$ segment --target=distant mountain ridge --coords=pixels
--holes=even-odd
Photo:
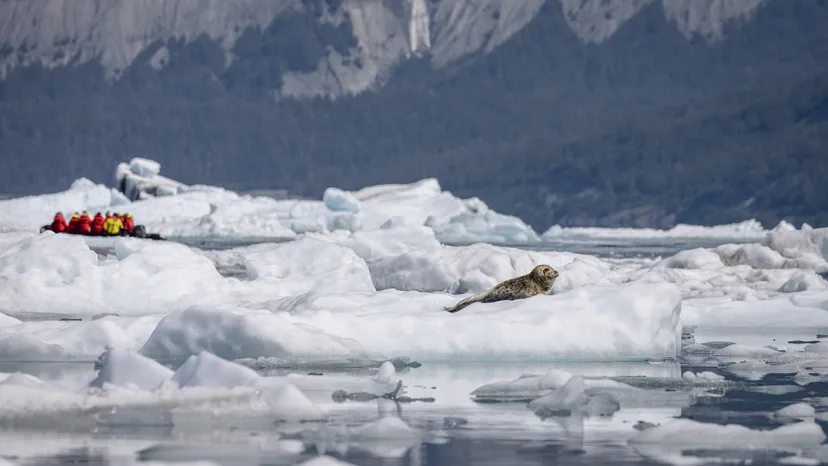
[[[119,0],[78,0],[98,7],[92,17],[121,19],[96,22],[92,32],[54,41],[55,18],[87,18],[81,14],[23,17],[36,6],[66,7],[64,0],[35,0],[2,27],[4,76],[0,81],[0,154],[0,181],[7,191],[21,194],[63,189],[80,176],[111,183],[113,162],[145,156],[161,161],[170,176],[189,184],[208,183],[238,190],[285,189],[298,195],[316,197],[330,185],[353,191],[368,185],[411,182],[435,176],[443,187],[463,197],[480,197],[496,211],[519,216],[540,232],[552,225],[671,227],[677,223],[724,224],[755,218],[770,226],[779,222],[828,224],[828,198],[823,187],[828,176],[828,120],[824,116],[828,103],[828,0],[545,0],[381,0],[239,0],[232,14],[209,8],[229,5],[219,0],[145,0],[137,1],[168,23],[148,21],[135,34],[134,15],[118,10]]]
[[[80,65],[92,61],[99,61],[110,79],[118,80],[126,69],[142,58],[157,70],[169,64],[169,50],[163,45],[150,54],[144,53],[155,44],[175,40],[190,42],[204,36],[217,43],[223,52],[224,66],[230,66],[238,56],[233,50],[248,28],[266,30],[281,14],[311,11],[321,22],[336,25],[348,22],[356,41],[344,56],[336,50],[322,57],[312,71],[286,74],[282,94],[299,96],[330,95],[361,92],[376,84],[399,63],[412,55],[426,54],[434,66],[445,66],[476,52],[489,52],[526,26],[540,11],[545,2],[559,2],[570,29],[584,42],[600,44],[645,7],[656,2],[661,3],[666,17],[688,38],[699,35],[709,40],[721,40],[723,27],[730,21],[746,19],[767,0],[347,0],[9,0],[0,3],[0,18],[6,18],[0,29],[0,75],[5,76],[14,68],[38,64],[48,67]]]

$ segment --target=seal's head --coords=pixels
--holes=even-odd
[[[547,284],[551,287],[554,283],[557,278],[558,278],[559,274],[555,269],[548,265],[539,265],[532,270],[531,274],[535,280],[539,283],[543,284]]]

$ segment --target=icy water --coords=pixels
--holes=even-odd
[[[819,464],[828,457],[825,451],[794,451],[785,447],[739,442],[706,444],[704,438],[690,446],[669,442],[646,446],[629,441],[647,428],[681,418],[716,424],[738,424],[754,429],[768,429],[799,421],[773,415],[777,410],[804,400],[817,408],[816,424],[828,429],[828,379],[817,371],[806,376],[781,368],[778,373],[739,372],[728,369],[733,362],[696,353],[683,355],[676,361],[639,361],[619,363],[529,363],[483,362],[458,364],[442,361],[419,361],[422,365],[398,371],[407,399],[342,399],[337,390],[353,393],[376,373],[376,367],[356,370],[315,367],[258,369],[262,375],[291,375],[293,383],[329,414],[324,422],[287,423],[252,417],[228,418],[205,411],[197,414],[158,410],[55,415],[38,423],[6,421],[0,427],[0,455],[21,465],[102,465],[167,464],[207,461],[222,465],[296,465],[324,454],[355,465],[481,466],[488,465],[763,464]],[[481,402],[470,399],[470,392],[492,382],[515,380],[526,374],[543,375],[554,368],[591,378],[605,377],[647,390],[635,399],[623,399],[620,409],[608,415],[585,416],[562,413],[543,419],[527,408],[527,401]],[[711,352],[733,341],[743,344],[800,348],[828,334],[828,329],[789,329],[770,334],[753,331],[742,334],[709,328],[687,329],[686,342],[710,342]],[[666,256],[685,249],[716,246],[716,241],[630,243],[561,243],[542,247],[615,258]],[[62,387],[81,388],[97,375],[92,364],[0,363],[0,372],[25,372]],[[354,439],[347,432],[388,416],[400,418],[423,435],[377,440]],[[724,377],[722,381],[689,383],[681,377],[687,371],[699,373],[707,371]],[[244,245],[200,243],[191,245],[203,249],[221,249]],[[66,318],[58,314],[41,318]]]
[[[678,361],[610,363],[473,363],[423,362],[420,367],[403,369],[396,374],[404,384],[406,396],[419,401],[382,399],[342,400],[332,396],[335,390],[353,391],[375,374],[375,369],[339,370],[309,367],[298,370],[262,369],[261,375],[292,375],[292,382],[329,413],[325,422],[279,423],[257,418],[227,419],[207,413],[179,414],[157,411],[57,416],[37,425],[6,423],[0,430],[0,455],[26,465],[95,464],[124,465],[152,462],[178,463],[208,460],[223,465],[294,465],[323,454],[358,465],[499,465],[680,464],[693,459],[711,463],[789,464],[795,454],[754,445],[686,449],[671,445],[644,446],[627,443],[642,429],[678,417],[719,424],[739,424],[753,428],[769,429],[790,422],[773,417],[773,411],[803,400],[828,407],[828,383],[817,377],[806,383],[790,374],[770,374],[756,381],[728,372],[720,363],[692,356]],[[608,416],[564,415],[543,419],[528,409],[526,402],[476,402],[468,396],[474,389],[491,382],[513,380],[524,374],[544,375],[552,367],[590,378],[605,377],[647,390],[642,398],[623,401],[621,409]],[[0,372],[22,371],[63,386],[80,388],[96,374],[91,364],[6,364],[0,364]],[[423,430],[423,437],[359,441],[343,435],[344,427],[357,427],[387,416],[401,417],[410,427]],[[687,384],[680,375],[686,371],[711,371],[726,378],[711,384]],[[827,428],[818,415],[816,422]]]

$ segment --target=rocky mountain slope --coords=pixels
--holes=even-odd
[[[141,58],[157,70],[169,64],[169,49],[162,44],[170,40],[189,42],[205,37],[218,44],[223,52],[226,67],[239,57],[234,48],[247,29],[265,30],[280,16],[290,12],[311,12],[322,23],[339,26],[346,21],[356,41],[344,54],[334,50],[319,59],[311,71],[286,73],[281,93],[296,96],[333,95],[363,92],[389,74],[394,66],[412,55],[426,54],[435,67],[445,66],[477,52],[489,52],[526,26],[539,12],[545,1],[559,2],[569,27],[585,43],[602,43],[643,8],[658,0],[262,0],[11,0],[0,3],[0,46],[0,73],[4,76],[15,68],[39,64],[48,68],[79,65],[92,61],[99,62],[111,80],[119,79],[125,70]],[[720,40],[725,25],[733,19],[747,19],[766,0],[661,0],[666,17],[688,38],[698,35],[711,40]]]
[[[780,221],[828,223],[828,199],[822,186],[828,175],[828,122],[824,108],[828,105],[828,0],[306,0],[14,0],[0,3],[0,185],[13,194],[55,190],[81,175],[111,183],[113,163],[141,155],[159,160],[171,176],[187,183],[205,182],[240,189],[286,189],[298,195],[317,196],[329,185],[355,190],[363,186],[437,177],[441,185],[465,197],[479,196],[496,210],[518,215],[541,231],[551,224],[669,226],[676,223],[723,223],[755,217],[770,225]]]

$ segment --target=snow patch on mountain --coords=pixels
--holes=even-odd
[[[668,19],[676,23],[677,27],[685,37],[689,38],[695,35],[699,35],[709,40],[720,40],[723,36],[723,32],[725,25],[733,21],[746,21],[768,0],[663,0],[665,14]]]

